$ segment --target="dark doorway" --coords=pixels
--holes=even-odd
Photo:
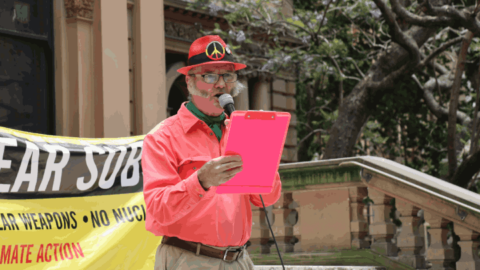
[[[185,80],[185,75],[180,75],[175,81],[169,91],[168,101],[169,115],[170,116],[177,114],[178,110],[179,110],[182,103],[188,100],[188,89]]]
[[[51,135],[55,134],[54,96],[53,41],[53,5],[51,0],[24,0],[20,1],[4,0],[0,2],[0,126],[18,130]]]
[[[255,78],[250,78],[248,81],[248,90],[249,102],[249,106],[250,110],[254,110],[254,94],[256,87],[256,85],[259,81],[258,77],[253,77]]]

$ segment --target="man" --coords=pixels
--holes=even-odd
[[[243,194],[216,194],[216,187],[226,182],[243,169],[241,156],[220,156],[226,145],[226,134],[229,129],[229,121],[218,101],[218,94],[228,93],[234,96],[239,94],[241,86],[237,80],[236,70],[246,68],[243,64],[235,63],[231,52],[219,36],[205,36],[192,43],[189,53],[189,65],[177,71],[185,75],[191,101],[183,103],[177,114],[164,120],[145,137],[142,158],[142,164],[144,184],[144,196],[147,212],[146,229],[158,236],[164,236],[157,250],[155,260],[155,270],[176,269],[253,269],[253,264],[244,246],[251,236],[252,215],[250,202],[256,206],[263,207],[259,195]],[[278,201],[281,194],[281,182],[277,171],[274,187],[271,193],[262,195],[266,207]]]

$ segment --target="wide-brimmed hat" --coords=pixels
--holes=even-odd
[[[235,71],[242,69],[246,67],[246,65],[239,63],[235,63],[233,56],[231,51],[223,40],[217,35],[209,35],[199,38],[194,41],[190,47],[188,60],[188,64],[184,67],[177,70],[180,73],[187,75],[189,70],[196,67],[204,65],[219,64],[233,64],[235,68]]]

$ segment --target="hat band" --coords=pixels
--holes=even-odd
[[[207,57],[206,53],[200,53],[202,54],[195,55],[188,59],[188,66],[192,65],[196,65],[200,64],[205,63],[220,61],[225,61],[234,62],[233,56],[230,54],[225,54],[223,58],[218,60],[213,60],[208,57]]]

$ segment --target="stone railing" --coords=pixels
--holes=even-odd
[[[281,252],[290,253],[308,253],[350,249],[360,249],[369,248],[374,252],[409,266],[415,269],[480,269],[480,261],[478,254],[480,227],[480,195],[389,160],[375,157],[356,157],[340,159],[286,164],[279,165],[283,188],[283,194],[276,204],[266,209]],[[276,253],[275,246],[270,235],[263,209],[254,208],[250,253]],[[456,257],[454,250],[460,251]]]

